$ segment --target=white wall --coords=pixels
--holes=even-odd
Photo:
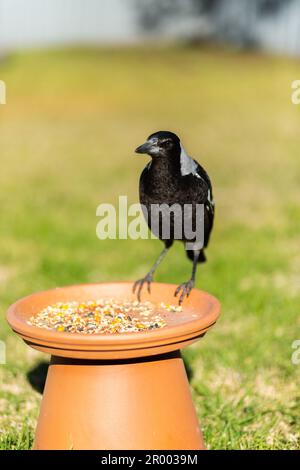
[[[266,20],[257,25],[257,36],[261,41],[265,50],[273,51],[285,54],[286,53],[297,56],[300,56],[300,0],[295,0],[286,4],[286,6],[275,20]]]
[[[39,46],[60,43],[75,43],[120,42],[133,40],[136,33],[129,0],[0,0],[0,48]]]

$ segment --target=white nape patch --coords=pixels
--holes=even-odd
[[[192,174],[198,178],[203,180],[203,179],[197,172],[197,165],[194,160],[190,157],[189,157],[184,148],[180,143],[181,150],[180,159],[181,171],[181,175],[184,176],[191,174]]]
[[[180,143],[181,151],[180,158],[181,172],[182,176],[185,176],[192,173],[196,173],[197,166],[191,157],[188,156],[183,146]]]

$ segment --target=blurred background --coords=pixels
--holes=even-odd
[[[85,3],[81,0],[45,0],[41,2],[37,0],[28,0],[25,7],[23,0],[0,0],[0,37],[2,50],[8,50],[17,47],[34,47],[69,44],[136,43],[146,39],[159,40],[171,40],[178,39],[194,43],[211,40],[221,43],[226,42],[240,48],[258,48],[286,54],[299,55],[300,45],[300,28],[299,24],[300,6],[299,0],[151,0],[89,0]]]
[[[221,300],[223,314],[215,328],[201,342],[186,349],[184,355],[193,395],[208,447],[215,449],[299,449],[300,429],[299,367],[291,362],[293,340],[299,339],[300,274],[299,143],[300,107],[291,103],[292,82],[300,78],[300,0],[42,0],[0,0],[0,79],[7,84],[7,105],[0,105],[0,201],[1,207],[0,242],[0,339],[6,346],[7,363],[0,366],[0,449],[27,449],[31,446],[47,365],[45,357],[22,344],[10,331],[4,317],[7,307],[18,298],[35,291],[73,283],[137,279],[146,273],[162,247],[157,240],[98,240],[96,236],[96,208],[101,202],[117,203],[119,195],[128,195],[130,203],[138,200],[138,178],[147,161],[147,157],[135,156],[133,149],[155,130],[167,129],[177,133],[189,153],[200,161],[212,177],[217,205],[215,230],[207,253],[208,263],[199,270],[197,286],[214,294]],[[178,283],[187,279],[191,266],[179,244],[157,271],[156,281]]]

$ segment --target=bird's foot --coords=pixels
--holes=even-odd
[[[137,292],[137,296],[139,303],[141,300],[141,292],[145,283],[147,284],[147,289],[149,294],[151,294],[151,283],[153,279],[153,275],[150,273],[148,273],[145,277],[138,280],[134,283],[133,288],[133,293]]]
[[[191,278],[190,280],[186,282],[181,284],[176,288],[174,296],[177,297],[181,291],[181,294],[179,298],[179,305],[181,305],[185,297],[189,297],[190,293],[192,290],[194,286],[194,282]]]

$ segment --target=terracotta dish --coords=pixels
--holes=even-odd
[[[35,449],[202,449],[204,445],[193,404],[183,363],[179,350],[203,336],[216,321],[220,311],[220,304],[215,298],[204,292],[194,289],[189,298],[184,301],[182,312],[168,312],[166,318],[167,326],[150,331],[134,333],[81,335],[43,329],[28,324],[27,320],[44,308],[58,302],[83,301],[101,299],[133,300],[132,283],[123,282],[70,286],[37,293],[21,299],[10,307],[7,314],[7,319],[12,329],[30,346],[52,356],[47,378],[36,434]],[[175,304],[174,292],[176,285],[153,283],[151,296],[144,291],[142,300],[149,300],[154,304]]]

